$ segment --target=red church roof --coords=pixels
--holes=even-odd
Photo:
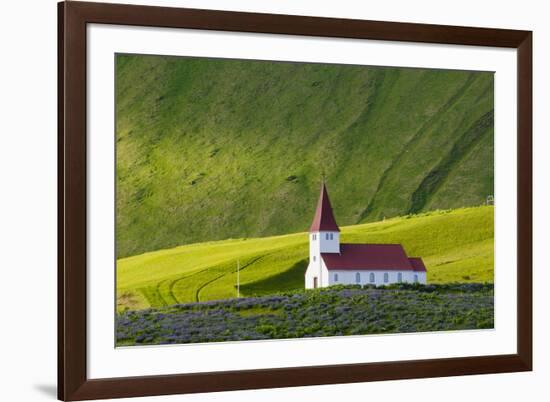
[[[426,268],[424,264],[422,259],[418,257],[409,257],[409,260],[411,264],[413,267],[414,271],[425,272],[426,272]]]
[[[321,253],[322,258],[329,270],[375,270],[398,271],[426,271],[425,266],[420,258],[408,258],[403,248],[400,244],[340,244],[340,253]]]
[[[326,231],[340,231],[338,226],[335,220],[325,184],[323,182],[321,189],[321,191],[313,221],[309,231],[311,232]]]

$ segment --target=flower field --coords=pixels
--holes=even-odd
[[[266,296],[180,304],[167,307],[124,312],[117,315],[116,341],[118,346],[214,342],[271,339],[437,331],[479,329],[490,329],[494,327],[494,301],[492,284],[469,283],[432,285],[398,284],[385,287],[335,286],[323,289],[297,291]]]

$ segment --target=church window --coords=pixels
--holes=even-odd
[[[356,278],[354,279],[356,279],[356,283],[360,283],[360,274],[358,271],[356,274]]]
[[[333,233],[330,233],[330,240],[333,240]]]
[[[316,256],[313,256],[313,260],[315,263],[316,260]]]
[[[338,274],[335,273],[334,276],[334,281],[337,282],[338,282]]]
[[[329,233],[326,233],[325,236],[326,240],[329,240]]]
[[[386,284],[389,280],[389,275],[388,273],[384,273],[384,281]]]
[[[372,283],[376,282],[375,281],[375,274],[371,272],[369,276],[369,281]]]
[[[418,276],[416,273],[414,276],[414,282],[417,283],[418,283]]]
[[[400,271],[398,274],[398,282],[401,283],[402,281],[402,274]]]

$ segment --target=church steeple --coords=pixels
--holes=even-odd
[[[327,231],[330,232],[340,232],[339,228],[335,220],[332,209],[325,183],[324,181],[323,181],[315,215],[311,226],[309,230],[310,233],[315,232]]]

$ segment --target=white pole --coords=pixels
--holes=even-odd
[[[240,266],[240,262],[238,259],[237,268],[237,298],[240,298]]]

